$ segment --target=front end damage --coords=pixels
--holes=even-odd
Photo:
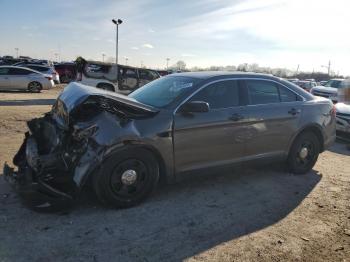
[[[5,180],[10,183],[19,194],[24,202],[36,210],[41,209],[45,210],[69,206],[77,196],[90,175],[97,171],[106,154],[120,145],[122,136],[127,134],[130,139],[135,139],[139,136],[134,120],[152,116],[158,112],[141,104],[139,105],[134,101],[130,101],[125,97],[73,83],[66,87],[57,100],[51,111],[40,118],[33,119],[27,123],[29,131],[25,134],[25,138],[18,152],[14,157],[13,162],[17,169],[10,167],[6,162],[3,171]]]

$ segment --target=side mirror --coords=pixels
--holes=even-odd
[[[181,106],[180,111],[180,112],[185,113],[203,113],[208,112],[210,108],[208,103],[203,101],[190,101],[192,102],[188,102]]]

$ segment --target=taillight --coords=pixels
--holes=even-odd
[[[76,81],[82,81],[82,73],[77,73]]]
[[[334,104],[331,111],[332,116],[335,117],[336,117],[336,108]]]
[[[44,77],[51,81],[52,79],[52,77]]]

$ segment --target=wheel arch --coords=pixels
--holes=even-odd
[[[103,156],[103,158],[96,165],[92,165],[90,170],[88,170],[86,175],[84,175],[78,186],[81,190],[87,183],[88,185],[87,181],[92,181],[93,177],[99,173],[102,166],[105,160],[114,155],[121,153],[125,150],[132,149],[136,150],[139,149],[144,149],[150,152],[156,158],[159,169],[159,183],[168,183],[169,180],[171,180],[169,172],[167,172],[165,161],[158,150],[154,146],[138,142],[139,141],[127,141],[118,145]]]
[[[293,144],[297,137],[306,132],[311,132],[315,134],[319,140],[320,142],[320,153],[324,151],[324,136],[322,131],[322,127],[317,124],[309,124],[300,129],[293,137],[290,142],[288,148],[288,155]]]

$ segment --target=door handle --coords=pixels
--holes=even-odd
[[[237,113],[233,114],[229,119],[232,121],[239,121],[243,119],[244,117],[241,115]]]
[[[293,108],[289,110],[288,113],[289,114],[290,114],[294,116],[300,113],[301,111],[302,110],[298,109]]]

